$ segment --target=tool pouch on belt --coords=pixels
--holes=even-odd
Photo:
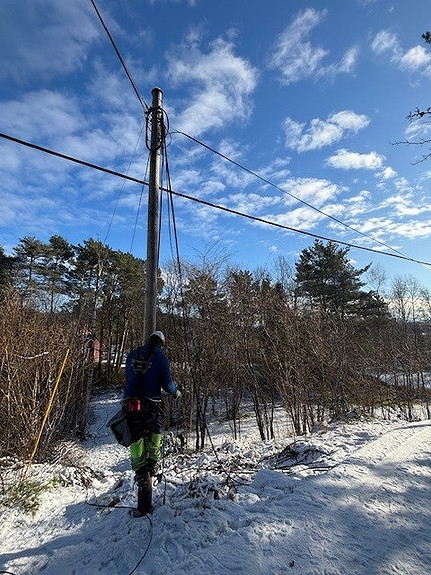
[[[131,434],[132,442],[134,442],[141,438],[150,438],[152,434],[160,433],[164,422],[164,414],[162,408],[161,400],[154,400],[147,398],[142,399],[134,398],[129,398],[123,401],[123,408],[126,414],[127,419]]]
[[[126,413],[122,409],[115,414],[108,422],[106,426],[110,428],[118,443],[123,446],[128,447],[134,442]]]

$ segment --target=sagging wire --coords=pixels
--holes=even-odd
[[[119,203],[125,184],[126,179],[123,179],[113,212],[104,240],[105,245],[109,235],[113,222]],[[141,138],[143,130],[145,124],[143,124],[140,131],[135,147],[131,156],[127,167],[126,174],[128,174],[133,160],[135,156],[139,142]],[[144,178],[146,178],[148,166],[148,162],[146,170]],[[134,232],[136,228],[136,221],[135,226]],[[133,246],[133,239],[132,244]]]
[[[172,221],[173,231],[175,246],[175,258],[178,274],[180,294],[180,300],[183,317],[183,335],[185,343],[187,362],[191,367],[190,374],[192,383],[192,387],[196,398],[197,411],[201,420],[204,424],[205,431],[216,459],[219,466],[226,474],[227,484],[234,485],[234,480],[230,472],[226,470],[215,447],[208,425],[205,414],[201,406],[199,394],[195,378],[193,366],[200,363],[200,356],[195,352],[192,359],[191,347],[188,335],[188,330],[190,326],[190,322],[185,302],[184,289],[184,278],[182,270],[177,229],[171,182],[166,146],[163,149],[163,155],[165,159],[167,178],[167,185],[169,204]],[[194,351],[196,347],[194,340],[191,341]],[[201,368],[198,373],[202,373]]]
[[[130,253],[134,252],[133,251],[134,242],[138,223],[139,215],[142,203],[142,201],[144,190],[144,184],[141,185],[141,190],[137,209],[135,219],[132,235],[132,237],[130,249]],[[147,161],[144,179],[147,177],[149,164],[150,156],[148,156]]]
[[[152,542],[154,529],[153,524],[151,518],[147,513],[145,516],[148,520],[150,524],[150,535],[148,543],[144,553],[138,562],[132,570],[133,571],[130,571],[128,575],[133,575],[136,571],[142,562],[145,558],[148,552]]]
[[[185,199],[234,215],[246,218],[250,220],[277,228],[283,230],[330,242],[382,256],[386,256],[415,263],[426,267],[431,268],[431,262],[426,261],[403,255],[386,252],[330,237],[321,235],[278,223],[242,212],[176,191],[162,187],[159,189]],[[35,150],[99,171],[142,185],[149,186],[149,183],[141,179],[112,170],[50,149],[0,132],[0,138],[2,138]]]
[[[150,527],[150,531],[149,538],[146,549],[141,557],[137,563],[134,567],[127,575],[133,575],[141,564],[147,555],[151,545],[153,538],[153,534],[154,530],[153,523],[149,514],[148,513],[143,516],[148,519]],[[137,510],[133,507],[129,506],[100,504],[94,503],[87,501],[86,503],[91,506],[98,508],[107,509],[125,509],[133,511]]]
[[[364,237],[373,241],[386,248],[391,250],[402,257],[404,259],[410,259],[401,252],[378,239],[352,226],[314,206],[308,202],[289,192],[268,179],[260,175],[256,172],[248,168],[242,164],[232,159],[214,148],[194,137],[184,132],[175,129],[174,132],[187,138],[211,152],[217,155],[228,162],[232,164],[268,185],[287,195],[323,216],[331,219],[340,225]],[[338,243],[343,243],[335,240]]]
[[[134,81],[119,51],[113,38],[98,9],[94,0],[90,0],[91,3],[111,43],[130,82],[137,97],[141,105],[145,112],[146,112],[150,109],[146,103],[141,97]]]
[[[332,220],[357,234],[361,235],[398,254],[405,257],[403,253],[378,239],[346,223],[316,207],[282,188],[254,171],[248,168],[198,139],[186,133],[175,129],[175,133],[179,134],[191,140],[246,172],[294,199],[307,207]],[[151,150],[151,145],[148,141],[148,132],[150,131],[148,127],[149,116],[153,109],[148,106],[142,99],[122,57],[109,30],[106,25],[96,5],[94,0],[90,0],[102,25],[105,30],[126,73],[140,102],[146,113],[147,131],[147,148]],[[162,136],[157,144],[157,149],[164,145],[164,137]],[[169,122],[166,114],[162,108],[156,112],[166,115],[167,124]],[[167,131],[169,134],[169,127]]]

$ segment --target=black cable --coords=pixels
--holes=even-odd
[[[261,223],[296,233],[346,246],[350,248],[358,249],[380,255],[392,257],[426,266],[431,267],[431,263],[406,256],[373,249],[336,239],[320,235],[280,224],[254,216],[247,214],[182,193],[162,187],[160,187],[160,191],[165,191],[177,196],[217,209]],[[32,143],[19,139],[0,132],[0,137],[22,145],[87,167],[137,183],[149,186],[149,183],[141,179],[132,177],[110,169],[66,155]]]
[[[254,216],[229,208],[200,199],[172,190],[170,191],[164,188],[160,188],[164,191],[167,191],[177,196],[197,202],[207,206],[211,207],[261,223],[269,225],[285,230],[297,233],[311,237],[347,246],[348,247],[366,251],[377,254],[396,258],[427,266],[431,266],[431,263],[406,256],[377,250],[363,246],[356,245],[349,242],[331,238],[291,227]]]
[[[176,251],[176,259],[180,284],[181,306],[183,317],[183,329],[188,365],[194,365],[191,359],[190,348],[188,336],[189,319],[185,303],[183,287],[183,279],[180,255],[175,213],[171,188],[171,182],[166,147],[163,148],[166,167],[169,199],[171,208],[172,219]],[[219,465],[224,471],[228,480],[233,484],[233,479],[228,471],[224,468],[223,464],[215,447],[200,401],[193,370],[191,370],[191,376],[193,389],[196,397],[196,403],[200,418],[204,423],[205,430],[207,435],[213,452]],[[200,363],[200,356],[196,354],[198,363]],[[202,373],[202,369],[199,369],[199,373]]]
[[[264,177],[260,175],[208,145],[182,131],[174,130],[174,132],[186,137],[239,168],[274,188],[291,197],[297,201],[310,208],[322,215],[349,229],[354,232],[374,241],[387,248],[401,255],[405,255],[400,251],[373,237],[361,231],[316,207],[282,188]]]
[[[136,510],[136,508],[131,506],[113,505],[104,504],[94,503],[87,501],[85,502],[90,506],[96,507],[97,508],[116,509],[121,509]]]
[[[44,147],[25,141],[3,133],[0,133],[0,137],[19,144],[48,154],[57,157],[103,172],[112,175],[131,181],[135,183],[143,184],[148,186],[150,184],[141,179],[132,177],[116,171],[105,168],[89,162],[84,161],[68,155],[60,153]]]
[[[120,190],[118,194],[116,202],[106,234],[104,239],[104,243],[106,243],[108,237],[111,229],[112,225],[118,206],[120,198],[124,189],[125,180],[123,180]],[[141,130],[132,155],[127,168],[127,172],[130,170],[131,164],[134,157],[143,131],[144,125],[142,125]],[[145,175],[148,173],[146,169]],[[148,161],[147,163],[147,169],[148,167]],[[132,242],[133,244],[133,239]]]
[[[400,251],[373,237],[361,231],[316,207],[311,204],[278,186],[269,180],[261,176],[255,172],[249,169],[194,137],[182,131],[176,130],[174,131],[202,146],[255,177],[260,179],[267,184],[288,195],[313,210],[358,234],[368,238],[385,247],[401,255],[405,255]],[[151,150],[148,137],[149,125],[149,117],[151,112],[154,112],[154,109],[150,108],[142,99],[122,57],[108,28],[107,27],[97,7],[94,0],[90,0],[102,25],[106,32],[137,96],[146,113],[147,131],[147,148]],[[156,145],[158,150],[163,144],[163,138]],[[162,109],[156,111],[156,113],[164,114],[167,118],[166,112]]]
[[[110,40],[113,47],[132,86],[139,101],[145,112],[149,111],[149,107],[141,97],[131,75],[128,70],[126,65],[116,45],[114,40],[101,15],[96,5],[94,0],[90,0],[97,15],[102,25]]]
[[[313,210],[358,234],[370,239],[388,249],[403,256],[405,255],[398,250],[388,245],[380,240],[369,235],[361,231],[316,207],[311,204],[278,186],[266,178],[260,175],[215,149],[196,138],[176,129],[175,132],[191,140],[210,151],[218,155],[227,161],[257,178]],[[90,0],[102,25],[106,32],[127,75],[142,106],[147,114],[147,148],[152,149],[148,142],[148,129],[150,112],[154,112],[154,110],[149,108],[147,104],[143,102],[134,82],[116,45],[96,5],[94,0]],[[160,142],[157,142],[157,149],[163,145],[163,137]],[[162,109],[155,112],[165,114],[165,110]]]
[[[148,552],[152,542],[153,536],[153,524],[151,518],[149,514],[143,515],[147,518],[150,524],[151,531],[150,532],[150,537],[146,548],[144,553],[138,562],[132,570],[128,575],[132,575],[134,573],[145,558]],[[118,509],[122,509],[137,510],[133,507],[129,506],[123,506],[117,505],[113,506],[102,504],[91,503],[87,501],[87,504],[93,506],[101,508]],[[7,572],[0,572],[1,573],[9,573]],[[9,575],[15,575],[14,573]]]
[[[148,552],[152,542],[153,536],[153,524],[150,516],[148,514],[144,516],[149,520],[150,526],[151,528],[149,541],[143,555],[132,571],[130,571],[128,575],[132,575],[134,573],[145,558]]]
[[[130,253],[132,253],[138,221],[140,209],[142,201],[144,186],[144,182],[141,187],[141,191],[138,204],[134,225],[132,236],[130,251]],[[150,157],[148,156],[145,173],[145,177],[147,176]]]

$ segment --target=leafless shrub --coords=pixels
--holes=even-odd
[[[48,456],[58,438],[74,432],[79,425],[83,410],[83,387],[85,367],[83,363],[80,342],[73,325],[64,325],[50,314],[42,313],[25,306],[15,292],[9,292],[0,308],[0,418],[3,423],[0,441],[0,450],[3,455],[16,455],[23,459],[28,459],[35,449],[37,439],[40,436],[36,457],[43,458]],[[66,355],[68,349],[69,355],[63,372],[60,378],[60,374]]]

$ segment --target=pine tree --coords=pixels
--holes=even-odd
[[[295,295],[313,309],[318,309],[326,313],[336,314],[343,319],[349,317],[365,317],[386,315],[386,305],[375,292],[362,290],[365,284],[360,278],[369,268],[370,264],[358,270],[353,267],[348,258],[349,247],[342,248],[331,242],[326,243],[316,240],[312,247],[303,250],[296,265],[296,284]]]

